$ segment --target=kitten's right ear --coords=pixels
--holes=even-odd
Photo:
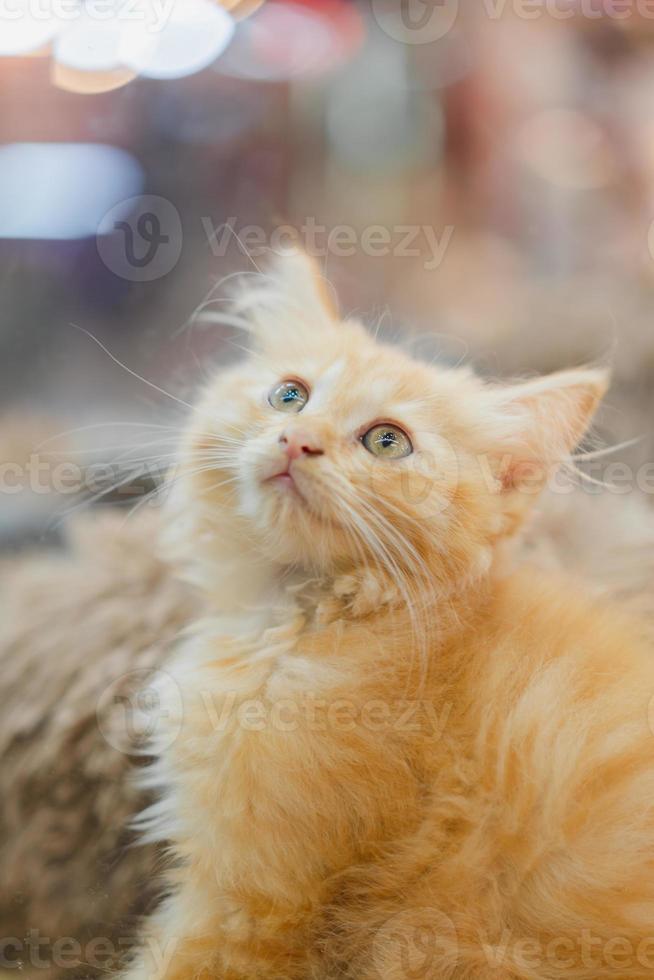
[[[235,312],[247,322],[249,330],[262,347],[293,348],[310,346],[321,334],[334,332],[340,320],[332,286],[321,272],[316,261],[300,249],[293,249],[276,255],[269,268],[260,275],[248,275],[242,278],[235,300]]]
[[[503,455],[499,476],[505,490],[515,489],[527,472],[529,480],[537,486],[536,474],[540,473],[544,482],[549,472],[566,461],[586,432],[609,383],[609,372],[598,367],[563,371],[522,383],[502,387],[490,394],[497,430],[497,455]]]

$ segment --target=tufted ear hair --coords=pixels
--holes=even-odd
[[[316,261],[298,247],[281,253],[277,253],[267,269],[260,274],[251,274],[241,277],[234,299],[234,310],[261,348],[303,347],[309,350],[319,334],[334,331],[340,319],[331,285],[322,273]]]
[[[599,367],[563,371],[529,381],[497,388],[490,393],[491,409],[495,422],[499,452],[497,476],[504,491],[519,490],[527,486],[537,490],[546,482],[549,473],[567,460],[588,429],[601,400],[609,385],[609,372]]]

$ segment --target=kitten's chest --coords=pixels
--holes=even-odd
[[[281,860],[280,851],[267,845],[283,832],[287,840],[294,839],[298,826],[303,827],[302,850],[307,843],[316,856],[333,835],[350,839],[350,821],[365,825],[376,811],[370,802],[377,797],[384,779],[395,780],[399,771],[407,784],[402,798],[406,800],[412,778],[398,745],[390,753],[379,730],[379,700],[369,704],[369,693],[338,629],[320,632],[319,640],[303,631],[300,621],[292,621],[249,635],[196,637],[190,650],[182,651],[174,668],[182,703],[178,734],[161,757],[159,765],[168,809],[177,816],[172,835],[188,857],[220,840],[222,857],[213,854],[216,868],[228,860],[239,865],[264,858],[268,868]],[[335,794],[351,790],[354,803],[336,821],[332,812]],[[391,730],[387,744],[398,742]],[[379,830],[370,830],[370,839],[379,836]]]
[[[252,864],[282,869],[289,843],[294,840],[303,866],[330,869],[347,841],[365,850],[366,843],[387,839],[411,827],[426,800],[431,773],[446,770],[442,749],[451,742],[451,706],[411,693],[397,665],[399,652],[344,624],[308,632],[301,618],[290,618],[280,625],[226,635],[204,630],[182,651],[172,670],[181,694],[179,732],[159,761],[168,812],[176,816],[166,835],[174,838],[181,853],[198,862],[210,851],[212,867],[224,873],[248,874]],[[286,850],[273,845],[280,839],[287,841]],[[335,798],[344,803],[335,810]]]
[[[276,624],[244,622],[231,633],[206,632],[194,638],[180,653],[172,669],[176,689],[181,701],[181,719],[171,719],[180,729],[170,754],[186,763],[200,759],[223,770],[231,751],[242,751],[250,743],[257,743],[280,732],[300,731],[311,726],[312,719],[339,691],[357,689],[356,673],[339,652],[341,643],[340,630],[333,630],[317,644],[306,628],[302,616],[297,613]]]

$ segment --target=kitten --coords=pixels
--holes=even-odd
[[[467,370],[428,366],[374,340],[356,322],[340,321],[320,278],[304,255],[292,255],[237,300],[237,316],[248,324],[253,350],[246,360],[220,374],[202,395],[185,437],[168,514],[167,547],[203,590],[213,614],[186,637],[160,688],[161,714],[148,781],[161,798],[142,818],[146,836],[171,843],[168,895],[149,923],[128,978],[286,980],[450,978],[654,977],[654,737],[650,728],[654,659],[639,630],[618,610],[585,597],[561,575],[508,567],[505,549],[550,476],[580,441],[608,384],[600,369],[573,370],[511,386],[486,385]]]

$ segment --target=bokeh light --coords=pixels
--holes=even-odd
[[[54,46],[55,59],[67,67],[80,71],[91,72],[97,71],[102,72],[114,70],[121,66],[120,48],[125,26],[117,19],[99,21],[86,16],[70,25],[57,39]]]
[[[364,23],[357,9],[339,0],[328,0],[324,2],[301,2],[297,0],[270,0],[241,25],[232,45],[217,67],[219,71],[237,77],[272,81],[288,79],[303,75],[318,75],[336,68],[348,60],[360,45],[365,35]]]
[[[234,21],[227,11],[209,0],[181,0],[172,9],[169,17],[160,29],[155,31],[145,22],[126,25],[119,48],[123,63],[143,76],[156,79],[178,78],[193,74],[205,68],[217,59],[231,41],[234,31]]]
[[[120,202],[138,193],[143,187],[143,172],[138,162],[128,153],[115,147],[99,144],[42,142],[38,143],[13,143],[0,148],[0,185],[3,199],[0,211],[0,239],[59,240],[79,239],[96,235],[101,221],[106,212]]]
[[[53,51],[52,80],[57,87],[81,94],[95,94],[112,90],[126,84],[135,78],[137,73],[122,63],[121,46],[125,26],[115,17],[111,20],[98,21],[86,16],[72,24],[56,38]]]
[[[28,0],[16,0],[4,12],[0,28],[0,56],[19,56],[32,53],[49,44],[55,36],[62,24],[49,14],[46,7],[38,17],[33,3]]]
[[[251,15],[266,1],[264,0],[219,0],[224,9],[228,10],[231,16],[236,20],[240,20]]]
[[[122,86],[139,75],[155,79],[174,79],[194,74],[210,66],[222,53],[231,41],[236,22],[226,7],[210,0],[174,0],[170,3],[158,3],[153,0],[135,0],[127,5],[119,0],[73,1],[64,10],[45,1],[45,5],[37,8],[34,0],[15,0],[18,5],[3,14],[0,35],[0,55],[17,56],[45,51],[52,45],[53,65],[51,75],[55,86],[79,93],[100,93]],[[242,0],[232,5],[241,18],[257,7],[258,0]]]
[[[614,171],[611,151],[601,127],[591,117],[580,112],[565,108],[543,110],[527,120],[517,132],[515,140],[516,153],[522,162],[542,178],[562,188],[579,190],[597,188],[609,182]]]

